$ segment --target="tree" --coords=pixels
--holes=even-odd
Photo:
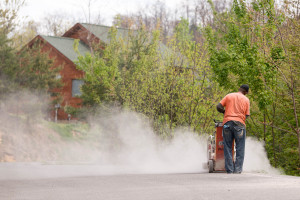
[[[70,29],[70,27],[74,24],[75,20],[69,21],[68,18],[65,17],[68,15],[60,12],[54,12],[56,13],[49,14],[45,17],[44,18],[40,28],[42,32],[48,35],[55,36],[62,36],[66,31]]]
[[[115,104],[123,106],[144,114],[153,120],[154,129],[159,133],[166,136],[170,136],[174,127],[184,126],[200,133],[208,132],[212,130],[211,122],[215,115],[215,105],[220,98],[221,92],[211,78],[211,72],[205,51],[206,45],[196,43],[193,39],[193,35],[189,30],[189,24],[185,19],[177,25],[175,37],[169,42],[167,48],[162,42],[159,29],[153,31],[150,35],[144,27],[133,32],[129,30],[127,36],[119,39],[115,38],[117,29],[113,27],[110,33],[110,43],[106,45],[104,50],[92,55],[81,56],[77,64],[79,69],[83,70],[86,74],[84,78],[86,84],[82,88],[83,95],[85,103],[92,105]]]
[[[100,105],[101,103],[116,100],[116,86],[120,80],[118,79],[119,75],[119,69],[118,71],[119,63],[119,58],[118,54],[119,52],[120,46],[116,38],[117,29],[115,27],[111,29],[109,34],[110,42],[103,51],[100,47],[100,51],[96,52],[92,55],[92,54],[83,55],[79,56],[77,64],[77,68],[85,72],[85,78],[84,76],[85,83],[82,88],[83,92],[82,98],[83,98],[85,104],[92,106],[95,105]],[[76,44],[75,47],[76,50]]]
[[[17,59],[14,48],[11,46],[12,42],[7,36],[12,33],[17,23],[18,17],[18,12],[20,8],[24,5],[24,1],[20,0],[6,0],[0,2],[0,63],[0,90],[1,98],[4,98],[8,93],[14,89],[14,83],[10,81],[7,75],[9,66],[16,66]]]
[[[6,35],[10,33],[14,30],[17,23],[18,17],[18,13],[20,9],[24,4],[25,0],[5,0],[0,2],[0,31],[4,34]]]
[[[0,3],[0,71],[0,93],[1,99],[3,99],[10,95],[14,94],[16,99],[18,95],[24,95],[28,94],[28,90],[32,93],[38,94],[38,96],[48,96],[49,93],[56,95],[61,85],[59,80],[56,77],[60,69],[58,68],[53,68],[53,61],[49,58],[47,53],[42,53],[39,44],[30,48],[26,46],[20,50],[19,45],[24,44],[22,40],[24,35],[22,37],[23,31],[19,32],[14,29],[18,21],[18,11],[25,1],[11,0],[7,0]],[[32,118],[32,113],[36,112],[40,112],[39,105],[41,105],[45,102],[37,97],[39,102],[32,103],[26,102],[26,106],[22,107],[24,113],[26,113],[28,119]],[[33,23],[29,22],[28,27],[32,27]],[[24,31],[30,35],[32,31]],[[30,110],[25,111],[29,106]],[[11,39],[7,37],[11,35]],[[57,96],[52,98],[57,99]]]
[[[221,86],[229,90],[243,83],[249,83],[251,90],[250,97],[252,101],[252,111],[251,123],[248,121],[252,134],[264,139],[270,160],[276,166],[283,167],[288,174],[299,174],[300,158],[299,122],[297,104],[299,96],[297,95],[299,71],[295,64],[298,54],[298,45],[292,42],[291,37],[297,38],[299,31],[297,28],[296,18],[290,18],[282,12],[275,9],[274,1],[270,0],[253,1],[248,7],[245,1],[241,0],[234,0],[232,9],[228,12],[219,14],[214,12],[215,23],[210,27],[206,28],[206,37],[209,42],[210,62],[214,72],[215,78]],[[286,145],[278,141],[284,140]],[[286,30],[293,30],[292,34]],[[262,127],[256,124],[262,124]],[[284,19],[288,19],[285,23]],[[290,157],[287,161],[286,157]]]
[[[33,21],[29,21],[24,24],[23,24],[19,30],[14,32],[13,36],[11,38],[12,46],[18,50],[20,50],[34,38],[38,33],[40,24],[37,23]]]
[[[1,33],[3,34],[0,33],[0,93],[1,95],[0,100],[6,97],[8,93],[12,92],[13,91],[15,86],[13,82],[9,80],[8,75],[7,77],[8,67],[10,66],[14,66],[17,64],[16,61],[17,60],[16,57],[15,52],[13,48],[9,46],[9,42],[10,42],[7,38],[5,34]]]
[[[54,92],[54,89],[59,89],[61,86],[61,80],[56,78],[62,68],[58,67],[54,68],[53,65],[53,60],[49,58],[48,52],[42,52],[40,44],[37,43],[31,47],[27,47],[21,50],[18,56],[19,58],[17,67],[11,69],[11,73],[14,81],[18,83],[21,87],[26,88],[33,91],[37,91],[39,93],[43,93]]]

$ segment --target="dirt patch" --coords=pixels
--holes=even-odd
[[[39,119],[37,120],[28,120],[19,116],[6,115],[4,118],[2,114],[0,117],[0,162],[88,162],[92,160],[96,157],[98,157],[98,153],[93,152],[98,148],[98,142],[93,139],[95,138],[89,138],[86,132],[86,125],[81,126],[79,122],[75,124],[63,123],[55,123]]]
[[[61,145],[60,136],[55,132],[41,123],[32,124],[27,123],[28,121],[16,116],[7,116],[1,119],[0,136],[0,162],[24,162],[41,161],[56,160],[60,158],[58,152],[63,145]]]

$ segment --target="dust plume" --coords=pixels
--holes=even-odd
[[[264,147],[264,143],[252,137],[247,137],[246,140],[245,158],[244,163],[244,170],[248,172],[260,172],[274,174],[280,174],[279,170],[272,167],[267,157],[267,154]]]
[[[127,111],[123,111],[116,114],[105,117],[91,123],[93,127],[91,132],[98,132],[100,146],[97,163],[105,164],[110,164],[129,167],[138,173],[165,173],[188,172],[203,172],[202,163],[206,158],[206,137],[197,135],[186,131],[175,131],[173,139],[164,140],[155,134],[150,125],[147,118],[143,117],[139,114]]]
[[[64,138],[48,125],[54,122],[45,121],[47,102],[46,104],[43,97],[39,97],[29,93],[24,93],[17,96],[13,96],[6,101],[2,102],[0,116],[1,123],[0,134],[0,162],[24,162],[29,163],[34,162],[45,163],[44,169],[49,168],[49,164],[69,165],[64,171],[62,165],[59,170],[51,169],[53,173],[46,173],[50,176],[61,175],[83,175],[131,173],[201,173],[209,171],[203,165],[207,160],[207,156],[206,147],[208,134],[201,135],[187,131],[183,129],[179,129],[174,132],[174,136],[170,139],[163,139],[154,132],[149,121],[149,119],[140,114],[120,109],[111,109],[115,111],[90,116],[88,120],[89,127],[86,131],[80,132],[74,132],[71,139]],[[273,173],[277,171],[270,166],[262,143],[252,138],[247,138],[246,143],[246,152],[244,168],[244,172],[256,172]],[[75,165],[86,166],[91,166],[80,171]]]

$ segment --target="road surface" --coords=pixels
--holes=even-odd
[[[109,167],[91,166],[80,165],[76,166],[70,165],[39,165],[17,164],[1,164],[0,165],[0,200],[28,199],[33,200],[37,199],[50,200],[94,200],[98,199],[109,200],[194,200],[219,200],[223,199],[230,200],[256,200],[260,199],[269,200],[300,200],[300,178],[296,177],[277,175],[247,173],[234,175],[221,173],[189,173],[167,174],[124,174],[128,169],[124,171],[120,170],[113,170]]]

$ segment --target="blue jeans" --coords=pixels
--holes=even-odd
[[[223,126],[223,133],[224,147],[225,167],[227,173],[240,173],[242,172],[244,159],[245,149],[246,128],[245,127],[242,123],[235,121],[227,121]],[[232,156],[232,146],[233,140],[235,140],[236,146],[236,158],[235,162],[233,161]]]

